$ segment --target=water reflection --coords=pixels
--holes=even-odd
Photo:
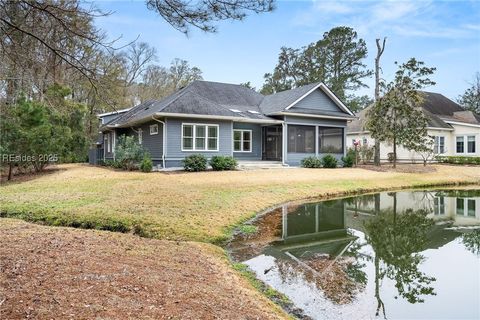
[[[452,298],[453,290],[448,289],[441,265],[432,267],[428,260],[434,261],[439,255],[448,261],[447,248],[455,248],[458,260],[463,258],[467,269],[475,272],[462,278],[467,283],[459,283],[468,293],[469,287],[473,298],[480,298],[478,281],[472,284],[472,278],[478,277],[480,246],[480,231],[474,228],[480,225],[480,190],[457,191],[426,191],[383,193],[312,203],[286,205],[258,220],[259,234],[241,237],[232,243],[231,250],[234,258],[249,265],[259,278],[284,293],[310,316],[314,318],[370,318],[374,315],[385,318],[420,317],[436,318],[448,316],[439,304]],[[462,308],[467,318],[480,316],[475,304],[468,305],[468,301]],[[414,307],[420,304],[423,308]]]

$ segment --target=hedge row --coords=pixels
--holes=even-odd
[[[480,157],[476,157],[458,156],[438,156],[437,158],[438,162],[442,163],[457,164],[467,164],[480,165]]]

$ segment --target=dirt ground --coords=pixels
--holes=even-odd
[[[274,319],[285,318],[284,314],[266,298],[249,286],[228,264],[220,248],[207,244],[147,239],[134,236],[108,232],[41,226],[11,219],[0,219],[0,319],[127,319],[131,318],[154,319]]]

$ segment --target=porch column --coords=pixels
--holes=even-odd
[[[282,124],[282,164],[285,165],[286,165],[287,157],[287,135],[287,125],[284,121]]]
[[[317,126],[315,126],[315,140],[314,138],[315,144],[315,156],[318,157],[318,153],[319,149],[318,147],[319,143],[319,137],[318,135],[319,131],[319,127]]]

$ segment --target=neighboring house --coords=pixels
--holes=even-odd
[[[470,111],[466,111],[459,105],[441,94],[428,92],[424,92],[424,100],[422,104],[422,109],[428,121],[428,135],[434,137],[435,144],[434,147],[435,154],[447,156],[480,156],[480,115],[474,113]],[[370,107],[358,113],[356,119],[348,124],[347,133],[347,147],[353,147],[353,141],[358,140],[362,146],[366,144],[370,146],[374,146],[374,140],[365,128],[366,115]],[[397,145],[397,160],[405,162],[420,161],[423,159],[420,154],[406,149]],[[393,146],[386,143],[381,143],[380,150],[380,157],[382,161],[388,161],[388,153],[393,152]]]
[[[345,153],[345,137],[347,122],[354,119],[353,113],[322,83],[316,83],[266,96],[240,85],[201,81],[195,81],[184,88],[161,100],[147,101],[126,111],[119,113],[116,117],[107,119],[112,113],[99,115],[101,122],[102,144],[98,146],[98,153],[103,152],[103,159],[115,159],[115,143],[120,135],[134,135],[151,155],[155,165],[162,167],[180,167],[184,158],[192,154],[202,154],[209,158],[215,155],[232,156],[239,160],[258,161],[262,160],[277,161],[286,165],[298,166],[303,158],[310,156],[321,156],[329,153],[340,159]]]

